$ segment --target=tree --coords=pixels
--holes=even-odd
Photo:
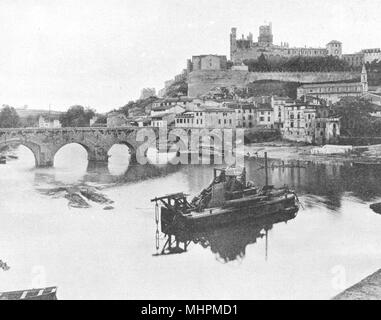
[[[108,124],[107,123],[107,116],[103,115],[104,114],[99,114],[98,116],[97,114],[97,119],[94,123],[93,126],[102,125]]]
[[[354,136],[373,136],[375,133],[375,123],[370,114],[373,110],[373,106],[370,102],[366,100],[361,98],[349,97],[345,97],[335,104],[333,105],[332,109],[335,114],[341,117],[340,121],[341,125],[341,132],[343,135]]]
[[[3,128],[12,128],[19,127],[20,123],[20,119],[19,116],[14,108],[7,105],[3,105],[3,107],[0,113],[0,127]]]
[[[84,107],[79,105],[75,105],[75,106],[70,107],[65,113],[61,114],[59,120],[61,123],[63,127],[86,127],[90,126],[90,119],[94,117],[95,113],[96,112],[92,109],[88,108],[84,108]]]

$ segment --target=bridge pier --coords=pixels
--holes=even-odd
[[[38,151],[37,152],[33,152],[35,156],[36,162],[36,167],[43,168],[49,167],[53,167],[54,163],[54,157],[53,148],[49,146],[41,145]]]
[[[108,150],[105,149],[101,147],[93,147],[95,148],[90,148],[87,150],[88,154],[88,161],[91,162],[103,162],[107,163],[108,161],[109,156],[108,154]]]

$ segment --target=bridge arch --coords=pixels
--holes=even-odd
[[[0,142],[0,151],[1,151],[5,148],[12,145],[18,144],[23,146],[30,150],[33,154],[35,161],[35,165],[39,167],[40,163],[41,149],[39,145],[33,142],[27,142],[20,139],[10,139],[12,140],[8,140],[5,142]]]
[[[119,140],[109,146],[107,150],[107,154],[108,158],[110,155],[110,151],[114,146],[118,145],[122,145],[127,147],[129,151],[130,156],[130,160],[129,162],[130,164],[134,164],[137,162],[136,155],[136,147],[131,143],[125,140]]]
[[[57,154],[58,153],[67,147],[71,145],[80,146],[80,148],[86,152],[87,161],[88,159],[89,161],[90,153],[90,148],[85,144],[78,142],[75,141],[71,142],[72,141],[56,146],[55,147],[52,151],[52,166],[55,163]]]

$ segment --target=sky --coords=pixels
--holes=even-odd
[[[344,53],[351,53],[366,48],[381,47],[381,0],[260,0],[106,0],[0,0],[0,105],[7,104],[17,107],[48,109],[65,110],[72,105],[79,104],[94,108],[99,112],[105,112],[139,98],[141,89],[145,87],[155,87],[157,91],[162,88],[165,80],[171,79],[186,67],[186,60],[193,55],[204,54],[221,54],[229,56],[229,35],[231,27],[237,27],[238,36],[252,32],[256,40],[259,26],[265,22],[273,22],[274,43],[289,42],[291,46],[323,46],[331,40],[342,40]]]

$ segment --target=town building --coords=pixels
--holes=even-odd
[[[251,33],[245,38],[243,34],[241,39],[237,39],[237,28],[232,28],[230,36],[230,59],[235,64],[241,64],[244,60],[253,59],[258,59],[262,54],[267,58],[288,58],[296,56],[315,57],[327,56],[332,55],[341,58],[342,52],[342,43],[338,41],[334,40],[328,43],[325,48],[313,47],[315,48],[299,47],[290,47],[288,43],[282,41],[280,45],[275,45],[273,42],[272,23],[268,25],[263,25],[259,27],[259,34],[257,43],[253,41],[253,34]]]
[[[150,122],[152,127],[164,127],[171,126],[175,124],[175,120],[176,114],[174,113],[162,113],[157,115],[151,116],[151,122]]]
[[[314,143],[315,131],[316,106],[311,106],[307,104],[294,104],[296,105],[285,106],[285,115],[284,126],[281,131],[284,138],[288,140],[310,143]]]
[[[227,57],[224,55],[220,55],[211,54],[207,55],[204,55],[192,56],[192,59],[187,61],[187,72],[189,73],[193,71],[204,70],[226,70],[227,68]]]
[[[339,138],[340,134],[340,117],[336,115],[332,115],[330,111],[327,107],[321,106],[316,108],[315,131],[313,143],[321,145],[330,144],[334,144],[338,143]]]
[[[256,125],[259,126],[271,129],[275,128],[274,127],[274,113],[271,104],[267,103],[259,103],[256,110],[257,115],[256,120]]]
[[[152,116],[158,116],[162,114],[179,114],[185,112],[187,103],[186,101],[181,101],[177,99],[167,99],[159,102],[154,102],[151,109],[150,114]]]
[[[194,99],[183,96],[185,97],[171,98],[169,98],[159,99],[153,102],[152,105],[152,109],[158,108],[161,107],[171,107],[177,105],[179,105],[185,108],[187,105],[193,101],[193,100]]]
[[[360,82],[345,82],[319,83],[305,84],[297,88],[297,98],[300,99],[307,96],[315,97],[326,101],[329,105],[337,102],[344,97],[359,97],[363,95],[368,92],[367,72],[364,64],[363,66]]]
[[[344,54],[342,55],[342,59],[347,62],[350,66],[357,68],[359,68],[365,63],[364,58],[364,53],[360,52],[358,53],[348,54]]]
[[[189,111],[176,115],[175,120],[175,127],[182,128],[191,128],[195,127],[195,112]]]
[[[364,56],[364,63],[370,63],[374,61],[378,61],[377,62],[381,60],[381,49],[379,48],[374,48],[372,49],[364,49],[360,52],[362,52]]]
[[[294,100],[288,97],[284,97],[272,96],[271,99],[271,106],[273,110],[273,116],[274,128],[278,129],[282,129],[284,124],[285,118],[285,106],[289,106],[294,104]]]
[[[203,106],[197,111],[188,111],[185,113],[180,115],[176,115],[175,127],[183,127],[206,128],[212,129],[215,128],[236,128],[236,114],[234,109],[227,108],[223,107],[217,108],[212,108]]]
[[[57,115],[40,115],[38,119],[38,127],[41,128],[61,128],[62,126],[59,120],[59,116]]]
[[[147,116],[140,116],[142,117],[137,117],[134,119],[134,123],[139,127],[144,127],[149,126],[151,125],[151,121],[152,121],[151,117]]]
[[[252,128],[256,126],[257,122],[257,112],[256,105],[253,103],[249,103],[233,101],[228,101],[223,103],[223,107],[229,108],[235,110],[236,122],[236,127],[239,128]]]
[[[289,140],[293,141],[317,144],[337,143],[340,135],[340,118],[330,114],[330,110],[328,107],[318,103],[300,102],[297,101],[294,105],[289,105],[285,106],[285,120],[283,129],[281,131],[283,138]]]

